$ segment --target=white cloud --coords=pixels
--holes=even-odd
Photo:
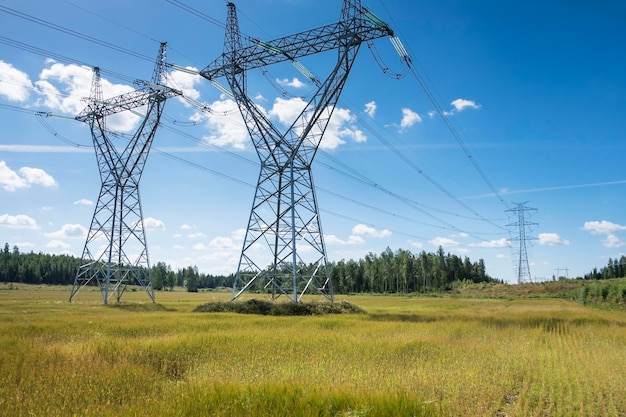
[[[190,225],[184,224],[179,227],[184,230],[192,230],[192,227]]]
[[[57,239],[68,238],[85,238],[87,235],[87,229],[79,224],[64,224],[59,231],[49,233],[45,233],[46,237]]]
[[[307,85],[306,84],[302,82],[297,78],[295,77],[291,79],[293,80],[285,79],[277,79],[276,82],[280,85],[282,85],[298,89],[305,87]]]
[[[200,232],[195,232],[197,233],[192,233],[187,235],[188,238],[196,239],[203,238],[206,236],[204,233]]]
[[[34,87],[28,75],[25,73],[17,69],[11,64],[0,60],[0,96],[6,97],[9,101],[24,102],[29,98],[30,92]]]
[[[470,109],[478,109],[481,107],[478,105],[473,101],[460,98],[453,100],[451,103],[454,107],[457,112],[459,112],[469,108]]]
[[[375,228],[368,226],[364,224],[358,224],[353,227],[352,232],[353,235],[363,235],[376,238],[379,238],[391,236],[392,232],[387,229],[379,230]]]
[[[209,247],[202,243],[197,243],[192,245],[192,249],[200,251],[205,251],[209,250]]]
[[[30,217],[26,215],[14,215],[4,214],[0,216],[0,226],[3,226],[11,228],[32,229],[37,229],[38,227],[36,221]]]
[[[146,230],[165,230],[165,225],[163,221],[150,217],[144,219],[144,226]]]
[[[509,243],[506,238],[502,238],[495,240],[482,242],[475,244],[470,244],[469,246],[475,247],[488,248],[500,248],[509,246]]]
[[[352,113],[349,109],[335,108],[322,140],[319,146],[320,149],[329,150],[335,149],[346,142],[344,139],[351,139],[357,142],[364,142],[366,139],[362,132],[349,124],[355,119]]]
[[[403,116],[400,125],[401,129],[405,129],[410,127],[417,123],[423,122],[421,116],[417,113],[408,108],[402,108],[402,114]]]
[[[17,172],[8,167],[5,161],[0,161],[0,186],[7,191],[14,191],[21,188],[27,188],[34,184],[36,185],[51,186],[56,186],[57,184],[53,177],[48,174],[43,170],[38,168],[24,167],[20,168]]]
[[[77,205],[79,205],[90,206],[94,204],[93,201],[86,199],[81,199],[76,201],[72,204]]]
[[[87,106],[82,99],[90,96],[93,72],[90,67],[71,64],[67,65],[48,60],[49,67],[43,69],[35,83],[39,93],[43,97],[38,100],[38,104],[75,117]],[[107,117],[107,124],[111,129],[126,132],[132,130],[140,118],[131,112],[124,112]],[[120,84],[114,84],[101,77],[101,83],[104,100],[135,90],[132,86]],[[141,113],[140,109],[134,110]]]
[[[52,240],[46,244],[46,247],[53,249],[68,249],[72,246],[71,245],[60,240]]]
[[[24,179],[20,177],[17,173],[7,166],[5,161],[0,161],[0,184],[2,188],[8,191],[15,191],[16,189],[23,188],[27,187],[28,185]]]
[[[177,70],[173,70],[168,76],[166,83],[169,87],[182,91],[184,96],[188,97],[194,100],[198,100],[200,97],[200,92],[195,87],[202,82],[203,78],[199,74]],[[184,67],[193,72],[198,72],[196,68],[190,66]],[[186,105],[191,105],[182,98],[181,101]]]
[[[557,245],[569,245],[569,241],[560,237],[557,233],[540,233],[538,236],[539,244],[552,246]]]
[[[349,236],[348,240],[343,240],[339,238],[335,235],[325,235],[324,240],[327,245],[357,245],[365,243],[365,241],[362,237],[354,235]]]
[[[240,250],[240,244],[236,243],[233,237],[216,237],[209,242],[209,247],[216,249],[223,250]]]
[[[371,101],[365,104],[365,110],[364,110],[367,115],[372,118],[374,117],[376,112],[377,106],[375,102],[376,101]]]
[[[236,103],[232,99],[223,98],[207,105],[212,110],[209,112],[196,112],[189,120],[196,122],[206,121],[210,134],[203,137],[203,140],[209,144],[221,147],[225,147],[229,146],[235,149],[244,150],[250,141],[247,129],[240,116]]]
[[[195,122],[206,121],[211,133],[203,138],[207,142],[213,145],[222,147],[229,146],[238,149],[245,149],[250,142],[247,129],[238,112],[236,103],[230,99],[224,98],[207,106],[211,109],[210,112],[198,112],[189,119]],[[351,124],[356,119],[349,109],[335,108],[319,145],[320,149],[332,150],[345,143],[347,139],[357,142],[363,142],[367,139],[364,133]],[[300,116],[306,118],[307,114],[301,115],[307,104],[302,98],[285,99],[277,97],[268,112],[259,106],[259,111],[265,114],[273,121],[279,122],[285,129],[293,125]],[[318,126],[314,126],[308,139],[319,139],[319,130]],[[302,132],[300,128],[293,132],[298,135]],[[322,111],[328,113],[331,109],[327,108]],[[303,124],[298,122],[297,126]]]
[[[422,242],[418,242],[410,240],[407,242],[413,247],[420,249],[422,249],[424,245],[423,244]]]
[[[608,248],[616,248],[624,246],[624,243],[616,236],[612,234],[609,234],[603,241],[603,246],[604,246]]]
[[[47,187],[56,186],[57,184],[54,178],[41,169],[37,168],[25,167],[19,168],[19,172],[28,184],[33,184],[45,186]]]
[[[301,98],[297,97],[289,99],[278,98],[276,98],[272,107],[268,113],[269,116],[277,119],[285,126],[290,126],[306,107],[307,103]]]
[[[584,223],[583,230],[588,231],[593,234],[604,234],[608,235],[617,233],[617,232],[626,230],[626,226],[623,226],[604,220],[600,221],[590,221]]]
[[[444,237],[436,237],[428,242],[435,246],[439,247],[440,246],[444,248],[448,247],[455,247],[459,245],[460,244],[456,241],[452,239]]]

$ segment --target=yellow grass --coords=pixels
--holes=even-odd
[[[88,289],[80,293],[72,304],[67,303],[69,288],[21,287],[17,290],[0,290],[0,416],[294,416],[376,416],[389,415],[424,416],[626,416],[626,317],[623,313],[592,310],[563,300],[538,299],[510,300],[366,296],[342,297],[368,311],[363,315],[300,317],[249,316],[225,313],[192,313],[192,309],[203,302],[228,299],[228,293],[158,292],[156,305],[152,305],[144,292],[126,292],[122,307],[102,306],[99,292]]]

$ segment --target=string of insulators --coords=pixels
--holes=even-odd
[[[260,40],[256,40],[257,45],[272,52],[276,54],[281,54],[283,53],[281,49],[272,45],[267,43]]]
[[[393,32],[387,24],[373,13],[367,9],[363,9],[363,14],[367,20],[371,22],[376,26],[388,32],[389,32],[392,36]]]
[[[411,58],[398,37],[394,36],[390,36],[390,40],[395,49],[400,56],[403,61],[410,67],[411,65]]]
[[[319,86],[320,82],[318,78],[299,62],[296,60],[292,60],[292,63],[295,68],[300,72],[308,79],[316,85]]]
[[[315,84],[319,86],[320,82],[318,78],[306,68],[298,61],[290,57],[279,48],[267,43],[260,40],[256,40],[257,45],[273,53],[278,54],[282,54],[286,56],[290,61],[295,68],[305,77]]]

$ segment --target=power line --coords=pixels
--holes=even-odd
[[[0,11],[14,16],[49,28],[96,44],[120,52],[124,53],[137,58],[151,62],[153,62],[153,58],[148,56],[131,50],[127,48],[116,45],[82,33],[56,24],[40,18],[0,5]]]

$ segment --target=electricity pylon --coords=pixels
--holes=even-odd
[[[333,301],[333,292],[327,265],[327,257],[311,170],[311,165],[362,42],[393,35],[390,28],[370,12],[362,8],[359,0],[344,0],[339,22],[266,42],[256,39],[241,39],[235,5],[229,2],[224,47],[222,55],[199,73],[211,82],[220,77],[226,78],[260,160],[261,166],[250,216],[231,296],[232,301],[254,286],[265,288],[273,299],[283,295],[298,303],[307,291],[315,291]],[[246,71],[285,61],[289,61],[314,82],[318,89],[299,115],[285,132],[281,132],[247,95]],[[338,51],[336,63],[323,83],[317,79],[298,62],[298,58],[331,50]]]
[[[166,100],[181,93],[165,85],[166,75],[166,43],[161,43],[151,83],[137,81],[144,86],[134,91],[103,101],[99,68],[95,67],[88,106],[74,119],[89,124],[102,184],[95,210],[69,300],[70,302],[83,287],[95,280],[99,286],[105,305],[113,295],[118,303],[127,285],[135,283],[146,291],[154,303],[154,295],[139,190],[139,183]],[[146,113],[135,133],[125,148],[117,148],[106,126],[107,116],[126,111],[137,113],[135,109],[146,106]]]
[[[515,203],[516,207],[505,211],[513,213],[518,220],[507,225],[507,226],[516,228],[517,234],[516,236],[511,238],[512,241],[518,241],[518,248],[514,255],[515,265],[514,269],[516,272],[518,284],[519,283],[533,282],[529,266],[527,247],[527,241],[536,239],[526,234],[527,230],[532,226],[536,226],[538,223],[533,223],[527,220],[531,212],[536,212],[537,208],[530,208],[525,206],[526,203]],[[510,233],[513,234],[512,228]]]

